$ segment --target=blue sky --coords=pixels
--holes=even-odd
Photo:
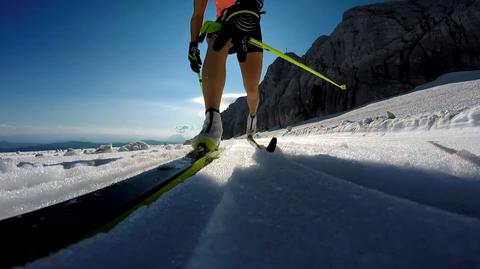
[[[82,1],[54,0],[43,1],[31,0],[2,0],[0,4],[0,140],[23,142],[50,142],[76,139],[103,142],[142,139],[165,139],[176,133],[179,126],[189,126],[190,131],[183,135],[190,136],[199,130],[204,119],[200,116],[204,106],[197,101],[201,94],[195,74],[191,72],[187,58],[190,19],[194,0],[122,0]],[[266,15],[262,17],[262,28],[265,42],[283,51],[287,50],[303,55],[319,35],[330,34],[339,22],[344,11],[350,7],[379,1],[353,0],[336,1],[316,0],[265,0]],[[235,96],[244,93],[236,57],[229,58],[225,93]],[[268,66],[275,58],[265,52],[263,77]],[[210,0],[206,18],[214,19],[214,1]],[[203,57],[206,49],[204,44],[201,48]]]

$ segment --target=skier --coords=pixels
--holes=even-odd
[[[246,131],[247,136],[253,136],[256,132],[257,110],[259,102],[259,94],[258,87],[262,70],[263,50],[248,43],[249,38],[254,38],[261,41],[262,39],[260,24],[260,16],[263,5],[263,0],[215,0],[217,21],[222,24],[222,30],[217,33],[211,33],[207,35],[208,48],[202,73],[203,89],[203,94],[205,105],[205,118],[202,130],[192,141],[193,148],[197,149],[201,144],[208,151],[216,150],[220,143],[223,131],[221,118],[219,109],[226,78],[226,61],[228,54],[236,53],[239,62],[247,97],[249,112]],[[200,32],[208,0],[194,0],[194,9],[191,21],[191,39],[188,56],[191,68],[194,72],[199,73],[202,62],[198,47]]]

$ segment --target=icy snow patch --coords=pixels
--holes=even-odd
[[[120,152],[129,151],[134,151],[145,150],[149,149],[149,145],[146,143],[142,141],[138,141],[136,142],[130,143],[121,147],[118,151]]]
[[[64,156],[74,156],[79,154],[73,149],[71,148],[69,149],[68,149],[66,153],[65,152]]]
[[[112,144],[105,144],[107,145],[103,145],[98,148],[95,152],[96,153],[112,153],[113,151],[113,149]]]

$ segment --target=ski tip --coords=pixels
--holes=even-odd
[[[269,152],[274,152],[276,148],[277,142],[277,138],[275,137],[273,137],[268,145],[266,149]]]

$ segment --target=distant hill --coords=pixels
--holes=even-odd
[[[20,148],[34,146],[37,144],[33,143],[19,143],[4,141],[0,141],[0,152],[11,151],[16,151],[17,148]]]
[[[71,148],[76,149],[92,148],[96,148],[103,144],[99,143],[85,142],[77,141],[71,141],[67,142],[53,143],[46,144],[42,144],[29,146],[19,147],[13,149],[7,150],[5,151],[23,151],[21,152],[30,151],[39,151],[52,150],[61,149],[63,150]]]
[[[76,149],[97,148],[105,144],[110,144],[108,143],[97,143],[93,142],[73,141],[54,143],[45,144],[23,143],[16,143],[4,141],[0,141],[0,152],[14,152],[19,151],[23,152],[30,151],[38,151],[55,150],[59,149],[64,150],[71,148]],[[175,140],[176,141],[168,141],[146,140],[142,140],[146,143],[150,145],[159,145],[177,143],[183,143],[185,139],[179,141]],[[125,145],[130,142],[112,142],[113,147],[120,147]]]

